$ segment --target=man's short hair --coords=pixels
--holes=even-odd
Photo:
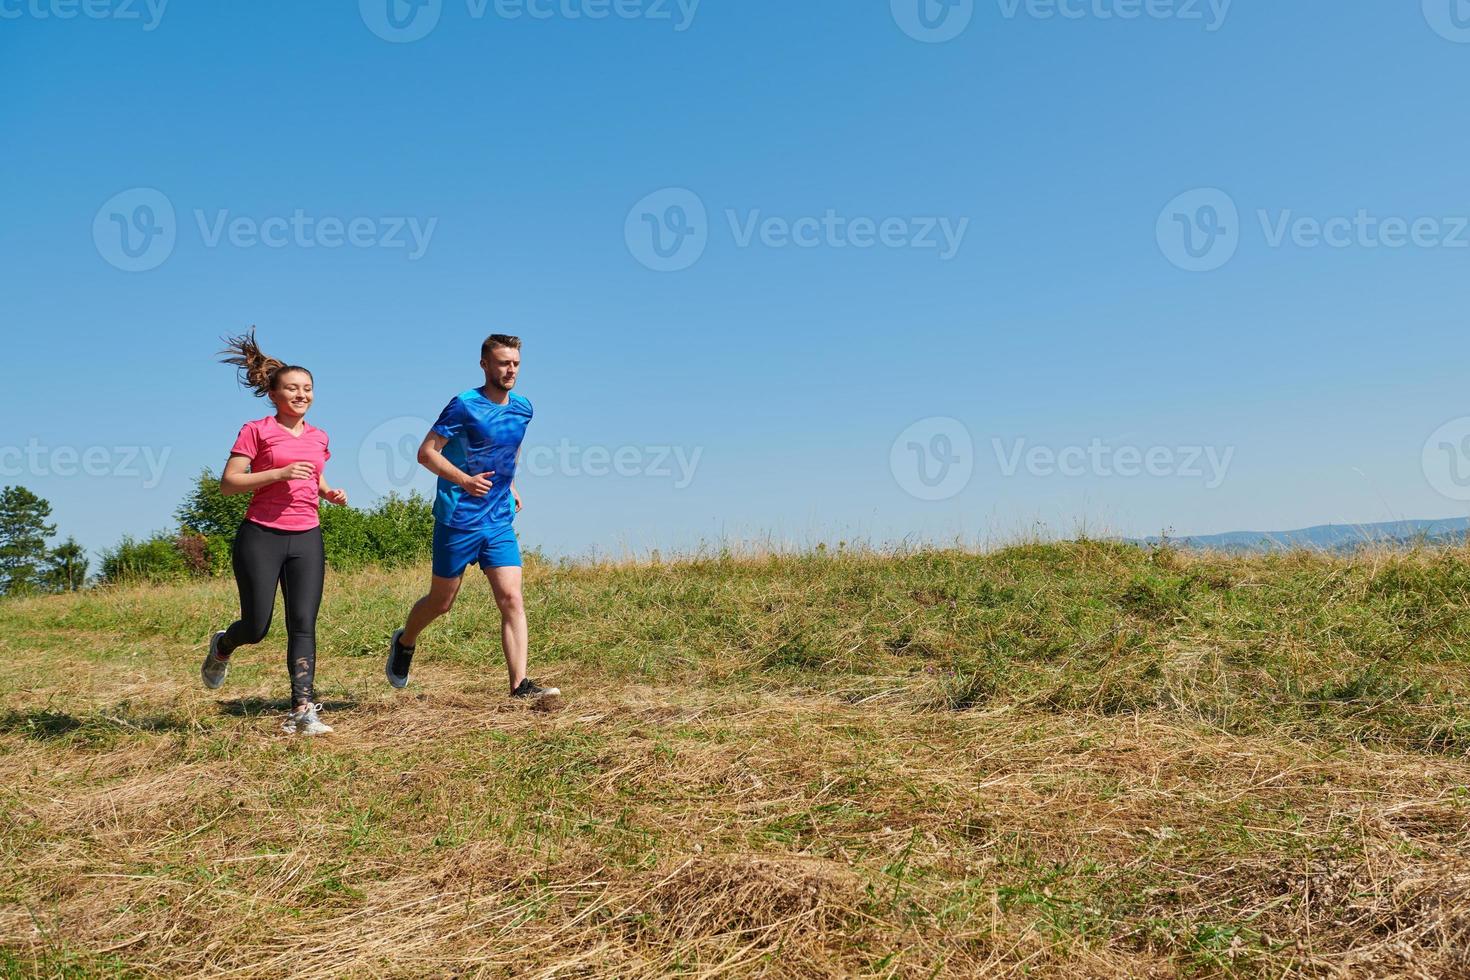
[[[485,339],[481,347],[481,359],[487,358],[494,348],[502,347],[521,350],[521,339],[515,336],[500,334],[492,334]]]

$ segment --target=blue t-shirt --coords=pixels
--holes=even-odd
[[[511,391],[507,404],[492,403],[478,388],[457,395],[446,407],[430,431],[448,440],[443,450],[445,457],[470,476],[493,471],[492,488],[485,497],[474,497],[448,480],[439,479],[433,511],[436,522],[453,528],[474,529],[513,522],[515,509],[510,487],[516,471],[516,457],[533,414],[532,404],[525,398]]]

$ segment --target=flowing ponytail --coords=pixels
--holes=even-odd
[[[248,332],[237,336],[224,338],[226,347],[218,353],[223,354],[222,363],[236,366],[239,383],[244,387],[251,388],[257,397],[263,397],[276,387],[276,380],[287,372],[300,371],[311,377],[311,372],[305,367],[287,364],[262,352],[255,339],[255,327],[252,326]]]

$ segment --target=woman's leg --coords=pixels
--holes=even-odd
[[[289,536],[290,550],[281,572],[288,632],[287,664],[292,686],[292,705],[297,706],[311,703],[314,693],[314,677],[316,661],[316,624],[323,593],[325,560],[320,527]]]
[[[238,646],[258,643],[266,636],[271,622],[276,589],[285,555],[282,537],[246,520],[237,533],[232,551],[232,563],[239,593],[241,610],[240,618],[228,628],[218,644],[218,656],[227,658]]]

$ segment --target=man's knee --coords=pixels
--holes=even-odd
[[[524,605],[522,593],[518,590],[513,592],[500,593],[496,595],[496,602],[502,615],[508,617],[518,616],[524,614]]]
[[[432,591],[421,600],[425,609],[436,617],[448,614],[452,609],[456,601],[458,589],[446,591]]]

